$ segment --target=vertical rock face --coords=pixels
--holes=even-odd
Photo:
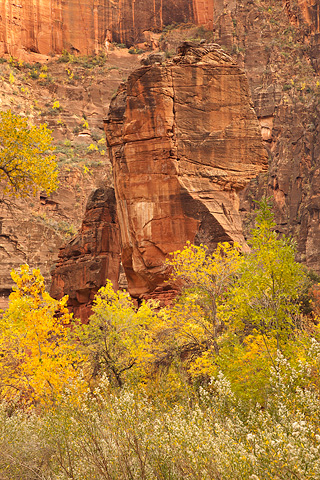
[[[84,54],[97,53],[99,46],[103,45],[107,35],[107,29],[113,27],[117,23],[118,9],[113,8],[113,2],[106,0],[18,0],[14,2],[10,0],[3,0],[0,9],[1,22],[0,31],[0,53],[9,53],[14,56],[20,57],[24,49],[42,54],[61,53],[63,48]]]
[[[265,195],[272,198],[277,230],[282,234],[292,236],[297,243],[297,259],[316,271],[320,273],[320,230],[319,226],[320,210],[320,162],[319,81],[320,61],[320,0],[283,0],[283,2],[271,0],[262,0],[258,3],[251,0],[237,1],[237,7],[221,15],[217,21],[216,30],[216,38],[234,53],[242,64],[247,74],[256,112],[261,124],[263,136],[267,146],[270,160],[268,175],[260,175],[258,179],[251,182],[241,194],[240,208],[244,215],[245,224],[250,225],[251,214],[256,205],[254,201]]]
[[[253,110],[245,74],[217,45],[196,46],[186,42],[180,49],[179,56],[163,64],[156,63],[139,69],[130,76],[126,85],[121,87],[111,105],[106,127],[107,140],[113,167],[118,216],[122,242],[122,261],[128,280],[130,294],[139,296],[152,291],[159,286],[165,288],[166,274],[163,263],[169,253],[183,247],[187,241],[206,244],[212,248],[220,241],[237,241],[245,247],[238,207],[238,192],[266,166],[267,158],[262,142],[259,125]]]
[[[311,34],[311,54],[313,58],[313,64],[319,74],[320,70],[320,0],[300,0],[299,6],[305,22],[308,26],[310,30]]]
[[[174,23],[182,23],[189,22],[211,28],[221,14],[227,21],[229,11],[233,10],[241,3],[236,0],[160,0],[93,0],[2,0],[0,7],[0,54],[7,53],[19,58],[23,57],[25,51],[35,52],[47,55],[61,52],[64,48],[83,54],[97,53],[105,44],[106,40],[130,45],[144,41],[143,32],[147,30],[160,31],[167,25]],[[296,0],[284,0],[284,4],[293,22],[298,22],[298,16],[302,15],[316,37],[319,32],[320,20],[319,0],[299,0],[297,5]]]
[[[84,54],[97,53],[105,43],[106,39],[120,43],[133,44],[143,41],[143,31],[148,30],[161,31],[165,25],[182,22],[192,22],[211,26],[215,13],[219,13],[223,7],[221,0],[157,0],[152,1],[146,0],[50,0],[2,0],[0,7],[0,54],[7,53],[20,58],[25,50],[47,55],[61,52],[63,48]]]
[[[58,263],[52,274],[51,295],[59,300],[64,294],[70,295],[68,305],[76,317],[86,321],[91,313],[91,307],[94,296],[102,285],[105,285],[107,277],[111,280],[116,290],[118,286],[120,263],[120,238],[117,220],[114,191],[112,188],[99,188],[93,192],[89,198],[83,223],[79,234],[75,237],[60,251]]]

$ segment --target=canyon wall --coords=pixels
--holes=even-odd
[[[189,22],[199,25],[203,25],[211,29],[220,15],[226,15],[237,7],[237,0],[156,0],[152,2],[146,0],[17,0],[2,0],[0,7],[0,54],[7,53],[18,58],[26,58],[26,52],[34,52],[46,55],[61,53],[63,49],[82,54],[89,54],[96,53],[105,48],[105,40],[131,45],[145,41],[143,32],[149,30],[160,32],[167,25],[174,23],[185,23]],[[313,34],[317,35],[319,31],[319,0],[302,0],[298,1],[299,9],[292,0],[283,0],[292,20],[297,22],[299,13],[311,27]],[[277,0],[280,5],[282,0]]]
[[[69,64],[54,61],[46,64],[43,72],[41,65],[29,65],[19,66],[18,62],[0,62],[0,110],[5,111],[10,108],[13,113],[23,115],[33,124],[47,123],[53,134],[59,173],[59,188],[49,196],[39,192],[37,196],[23,199],[6,199],[12,202],[9,206],[0,202],[0,308],[6,308],[13,283],[10,273],[12,269],[18,270],[21,264],[28,263],[31,268],[39,268],[49,289],[51,282],[51,270],[58,260],[59,249],[80,229],[89,195],[100,186],[111,184],[111,165],[106,152],[102,119],[107,113],[110,100],[114,92],[123,79],[140,64],[137,55],[130,55],[125,49],[110,53],[107,64],[91,66],[90,70],[84,67],[83,63]],[[59,102],[60,109],[56,110],[52,108],[54,102]],[[38,77],[40,72],[44,73],[44,78]]]
[[[252,211],[256,208],[256,200],[266,195],[272,199],[277,228],[280,233],[293,237],[297,244],[297,259],[316,271],[320,273],[320,229],[319,225],[320,211],[319,193],[320,189],[320,126],[319,122],[320,98],[319,73],[320,69],[319,30],[319,20],[320,4],[319,0],[302,0],[298,2],[291,0],[280,2],[266,0],[259,2],[238,2],[236,8],[222,15],[215,26],[217,38],[243,67],[247,74],[256,113],[260,122],[269,157],[268,175],[260,175],[241,192],[240,209],[243,215],[246,235],[251,228]]]
[[[298,7],[293,0],[286,0],[286,6],[289,13],[294,11],[295,7],[299,9],[305,22],[310,26],[313,33],[320,33],[320,4],[318,0],[298,0]]]
[[[229,191],[230,203],[239,206],[246,235],[250,228],[255,201],[265,194],[273,198],[278,231],[286,235],[292,235],[297,243],[299,260],[319,272],[320,244],[320,202],[320,156],[319,87],[320,58],[319,45],[319,0],[215,0],[175,2],[155,1],[151,7],[144,0],[113,2],[75,0],[67,2],[60,0],[29,0],[10,2],[3,0],[0,6],[0,51],[22,56],[29,50],[48,54],[59,52],[64,48],[83,54],[98,51],[106,39],[129,44],[144,40],[143,29],[159,31],[166,25],[176,21],[190,21],[212,27],[213,37],[246,72],[253,101],[269,157],[269,170]],[[138,226],[140,239],[136,242],[131,224],[127,236],[134,239],[133,244],[140,246],[132,257],[129,242],[127,272],[140,286],[142,292],[152,289],[158,281],[164,285],[160,266],[156,264],[162,254],[156,247],[152,250],[149,235],[145,246],[139,243],[149,226],[146,213],[145,227]],[[124,74],[114,68],[110,60],[114,52],[110,52],[105,70],[91,76],[88,91],[95,101],[84,112],[89,121],[94,114],[96,126],[101,117],[100,112],[107,110],[107,103],[101,106],[101,99],[110,98],[116,85],[112,81],[119,83]],[[65,114],[67,107],[78,115],[71,127],[76,128],[82,121],[78,101],[73,101],[81,78],[90,78],[79,69],[72,80],[64,71],[63,88],[55,80],[49,86],[50,92],[58,98],[62,89],[70,93],[70,99],[64,104],[62,113],[57,116],[42,116],[62,141],[65,132],[62,121],[69,122]],[[156,74],[153,81],[160,80],[158,92],[156,86],[148,94],[142,85],[141,99],[152,108],[151,117],[162,122],[165,128],[172,115],[168,109],[173,88],[171,76],[166,88],[161,75]],[[190,146],[197,138],[200,113],[196,107],[196,113],[189,114],[188,122],[193,127],[172,127],[172,138],[177,138],[176,132],[184,131],[192,140],[189,144],[176,141],[172,150],[174,158],[177,151],[194,155],[197,162],[197,155]],[[178,172],[177,193],[181,185],[188,187],[186,197],[190,198],[189,184],[196,191],[202,181],[200,173],[196,187],[176,165],[185,166],[184,161],[169,162],[168,138],[159,136],[163,139],[164,168],[168,168],[170,179]],[[202,202],[197,215],[191,210],[196,210],[194,199],[181,202],[191,208],[180,215],[188,218],[181,242],[194,236],[192,228],[200,222],[199,217],[206,212]],[[21,247],[7,246],[8,223],[2,220],[3,226],[1,236],[8,265],[20,263],[20,257],[26,259]],[[127,102],[127,90],[123,87],[113,104],[113,115],[120,131]],[[17,81],[18,75],[26,73],[13,70],[15,81],[11,86],[9,74],[2,74],[10,88],[17,90],[1,105],[14,104],[25,85]],[[206,244],[212,232],[219,238],[232,238],[230,226],[222,227],[219,218],[213,230],[209,228],[207,237],[202,233],[194,237],[197,242],[200,237]],[[51,258],[56,258],[58,248],[54,238],[44,260],[37,258],[37,265],[48,270]],[[176,28],[164,34],[164,43],[168,56],[172,55],[176,45],[171,39],[180,29]],[[129,143],[139,152],[138,142],[128,141],[118,132],[119,148],[118,158],[122,158],[121,147]],[[143,119],[147,117],[147,109],[132,97],[131,101]],[[195,104],[197,95],[189,94],[183,97],[185,110]],[[40,87],[34,92],[27,74],[30,96],[38,99]],[[138,201],[140,185],[137,177],[132,183]],[[153,147],[149,144],[141,158],[145,161]],[[150,262],[146,275],[134,274]],[[41,106],[41,115],[50,110],[44,99]],[[154,65],[147,70],[160,71],[165,66]],[[238,206],[231,216],[239,223]],[[135,165],[126,159],[123,163],[124,169]],[[7,281],[1,283],[4,291],[11,287]],[[178,218],[181,211],[175,205],[173,213]],[[180,31],[194,38],[183,25]],[[210,170],[206,177],[210,183],[214,175]],[[120,60],[128,63],[128,57],[139,57],[135,55],[128,55]],[[168,118],[163,118],[159,112],[163,107]],[[132,115],[130,128],[135,128],[136,122]],[[160,99],[159,111],[152,103]],[[10,227],[10,236],[14,237],[14,227]],[[220,177],[217,183],[228,185]],[[201,102],[207,102],[202,92]],[[167,89],[168,95],[158,93]],[[67,65],[71,72],[75,65]],[[168,193],[164,187],[164,200]],[[9,279],[9,269],[4,275]],[[132,187],[128,177],[127,186]],[[117,55],[125,51],[118,49]],[[22,231],[19,224],[15,229]],[[159,150],[157,158],[163,155]]]
[[[75,53],[86,54],[97,53],[105,47],[105,40],[132,45],[146,40],[142,32],[149,30],[160,32],[164,26],[174,23],[187,22],[205,25],[211,29],[216,15],[220,14],[225,5],[234,4],[235,0],[224,2],[220,0],[152,0],[86,0],[15,0],[2,0],[0,7],[0,54],[7,53],[19,58],[24,57],[28,51],[47,55],[61,53],[64,48]]]
[[[263,146],[258,122],[253,109],[245,73],[215,44],[201,46],[186,42],[180,47],[178,56],[162,64],[157,62],[139,69],[130,75],[126,84],[119,89],[116,97],[111,103],[106,128],[107,142],[112,163],[122,247],[122,261],[128,281],[129,291],[134,296],[141,296],[153,291],[157,287],[167,288],[167,273],[163,263],[169,253],[183,247],[187,241],[206,244],[212,249],[221,241],[236,241],[246,248],[239,212],[238,192],[262,170],[266,168],[267,156]]]

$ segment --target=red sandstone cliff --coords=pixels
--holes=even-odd
[[[237,4],[236,8],[219,18],[219,36],[235,54],[247,73],[256,112],[259,118],[269,154],[269,164],[268,175],[261,175],[246,188],[241,196],[241,210],[250,214],[257,204],[253,201],[266,194],[272,198],[278,231],[283,234],[292,236],[297,243],[298,254],[297,258],[315,271],[320,272],[320,228],[319,224],[320,212],[320,148],[319,96],[320,46],[319,24],[320,4],[319,0],[288,0],[281,2],[266,0],[258,3],[247,0]]]
[[[120,88],[116,98],[111,102],[106,131],[114,177],[118,216],[122,242],[122,261],[127,276],[130,294],[137,296],[153,291],[156,287],[165,286],[166,274],[163,263],[169,253],[184,246],[188,240],[197,243],[204,243],[212,248],[220,241],[237,241],[245,247],[239,210],[238,192],[266,166],[267,158],[262,142],[259,125],[252,106],[245,73],[216,44],[199,46],[187,43],[180,48],[180,55],[162,65],[158,63],[140,68],[130,75],[126,85]]]
[[[182,22],[189,22],[206,25],[211,28],[214,18],[223,8],[223,0],[153,0],[95,0],[2,0],[0,7],[0,54],[8,53],[16,57],[23,57],[26,51],[36,52],[47,55],[61,52],[64,48],[83,54],[97,53],[105,44],[106,39],[116,42],[130,45],[144,41],[143,32],[147,30],[161,31],[165,25]]]
[[[320,0],[261,0],[257,2],[253,0],[213,0],[200,2],[185,2],[179,13],[181,18],[187,19],[186,8],[192,13],[192,21],[210,26],[212,21],[215,37],[234,57],[247,73],[256,112],[262,126],[262,132],[269,150],[270,166],[269,175],[260,175],[259,179],[254,179],[241,195],[241,210],[250,212],[254,206],[253,201],[266,192],[274,198],[278,229],[283,233],[293,235],[298,244],[299,259],[319,271],[320,244],[319,207],[320,178],[319,154],[320,134],[318,98],[319,90],[317,84],[319,68],[319,18]],[[57,49],[53,40],[49,42],[55,52],[64,47],[69,48],[73,47],[83,53],[91,52],[102,45],[104,35],[96,36],[93,19],[94,7],[102,8],[102,3],[98,1],[91,5],[91,14],[88,1],[64,2],[56,0],[54,4],[40,0],[13,2],[3,1],[0,6],[0,45],[15,55],[16,48],[36,50],[44,53],[49,51],[39,47],[43,33],[48,36],[48,30],[52,39],[60,38],[60,30],[63,41]],[[112,2],[114,10],[121,7],[123,14],[121,24],[116,22],[113,32],[115,41],[125,41],[130,31],[131,39],[144,28],[159,30],[163,25],[179,20],[171,3],[162,2],[162,16],[154,14],[155,10],[148,5],[149,18],[143,11],[143,0],[134,2]],[[50,28],[50,19],[45,23],[49,6],[57,21]],[[132,3],[140,9],[139,16],[130,14]],[[68,32],[68,18],[72,18],[72,29]],[[63,17],[60,23],[60,12],[70,12]],[[99,15],[99,23],[107,15]],[[43,23],[44,29],[38,28]]]
[[[120,265],[120,239],[116,211],[114,191],[112,188],[99,188],[90,195],[87,205],[83,223],[80,232],[60,251],[58,263],[53,272],[52,277],[51,295],[58,299],[67,293],[69,297],[68,306],[76,317],[86,321],[91,313],[90,309],[94,296],[102,285],[105,285],[107,277],[113,282],[114,288],[118,288]]]
[[[167,25],[177,22],[188,22],[212,28],[220,15],[227,15],[241,3],[236,0],[156,0],[152,2],[146,0],[17,0],[2,0],[0,7],[0,54],[8,53],[16,57],[25,57],[25,51],[41,53],[45,55],[59,53],[65,48],[83,54],[97,53],[99,49],[104,48],[106,40],[130,45],[144,41],[143,32],[147,30],[160,31]],[[292,0],[283,0],[283,4],[286,8],[293,22],[299,22],[299,14],[311,27],[312,31],[315,35],[319,33],[319,0],[299,0],[298,5]]]

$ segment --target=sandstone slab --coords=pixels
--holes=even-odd
[[[216,44],[199,46],[186,42],[180,49],[179,55],[171,61],[142,67],[131,74],[126,85],[122,85],[110,106],[109,116],[106,122],[106,132],[113,169],[118,216],[122,243],[122,261],[128,279],[129,291],[134,296],[144,295],[158,287],[167,288],[167,274],[163,263],[168,254],[183,247],[187,242],[204,243],[213,249],[219,241],[237,241],[246,249],[239,212],[238,192],[262,170],[266,168],[267,158],[262,142],[260,127],[254,112],[244,72]]]

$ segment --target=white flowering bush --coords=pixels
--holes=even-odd
[[[33,413],[20,411],[11,412],[9,404],[3,403],[0,407],[0,480],[22,480],[45,479],[53,478],[50,475],[49,461],[51,454],[50,449],[45,439],[41,434],[41,430],[43,427],[43,420],[40,416]]]
[[[205,389],[200,387],[197,395],[174,405],[168,405],[160,398],[152,400],[129,389],[123,389],[116,393],[110,389],[107,381],[103,380],[98,389],[93,393],[88,392],[76,406],[66,396],[63,403],[46,414],[39,415],[17,412],[9,416],[3,407],[1,411],[1,424],[0,479],[101,480],[105,479],[120,480],[228,480],[293,480],[320,480],[320,402],[315,365],[320,363],[319,344],[313,340],[309,354],[309,361],[295,368],[279,353],[276,368],[270,373],[270,395],[265,407],[242,402],[234,395],[228,381],[222,374]],[[300,379],[308,377],[315,381],[302,388]]]

